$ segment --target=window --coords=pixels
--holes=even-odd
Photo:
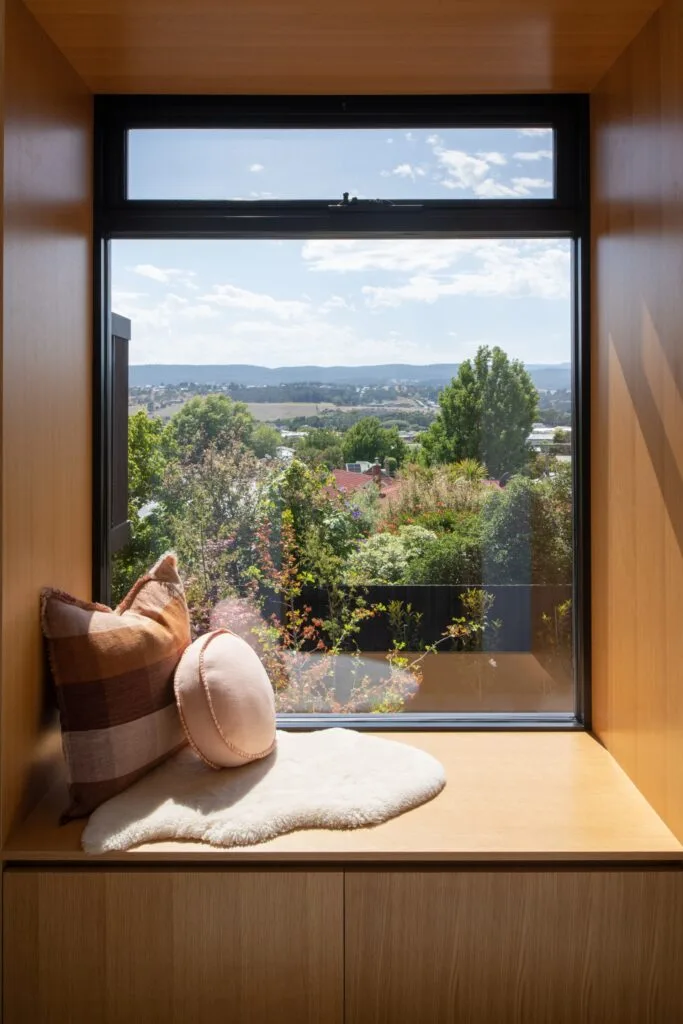
[[[422,200],[552,198],[554,194],[554,144],[552,127],[518,128],[403,128],[397,129],[364,128],[348,129],[152,129],[132,130],[128,137],[127,195],[132,200],[230,200],[234,201],[321,200],[339,199],[345,190],[358,198],[418,199]]]
[[[269,669],[279,711],[289,725],[343,720],[372,726],[571,725],[585,723],[587,620],[585,488],[587,429],[585,402],[585,110],[581,98],[538,98],[524,100],[336,101],[98,100],[98,216],[102,270],[97,516],[98,594],[118,597],[161,551],[172,545],[179,554],[197,632],[227,624],[256,648]],[[128,488],[122,487],[122,404],[128,406]],[[126,346],[108,327],[111,312],[131,328]]]

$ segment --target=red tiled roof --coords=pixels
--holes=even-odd
[[[339,490],[343,489],[350,492],[358,490],[374,482],[373,477],[367,474],[335,469],[331,472],[335,479],[336,486]]]
[[[360,473],[336,469],[331,472],[334,477],[336,490],[352,493],[375,483],[376,477],[371,473]],[[400,481],[382,473],[380,488],[380,495],[388,494],[397,490]]]

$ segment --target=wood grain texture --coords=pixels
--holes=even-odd
[[[440,1],[351,0],[346,4],[320,3],[310,0],[278,4],[268,0],[245,2],[204,0],[30,0],[27,4],[90,87],[96,92],[251,93],[297,94],[468,93],[586,91],[592,88],[659,5],[656,0],[454,0],[446,5]]]
[[[592,452],[593,610],[593,725],[598,735],[680,840],[683,836],[683,625],[683,347],[680,340],[683,306],[683,0],[668,0],[602,81],[592,98],[593,363]]]
[[[7,870],[5,874],[5,1024],[128,1024],[132,1021],[156,1024],[213,1024],[217,1021],[238,1021],[242,1024],[341,1024],[343,1009],[343,876],[339,873],[189,872],[25,871]]]
[[[445,733],[392,734],[390,739],[412,745],[431,753],[444,765],[448,782],[441,794],[432,801],[375,828],[346,831],[310,830],[292,833],[254,847],[223,850],[192,843],[158,843],[142,847],[140,852],[110,855],[107,859],[125,862],[215,860],[230,864],[242,861],[400,861],[621,860],[683,860],[683,848],[601,744],[585,733]],[[2,854],[7,861],[94,861],[80,849],[81,821],[58,827],[58,817],[64,806],[65,792],[58,790],[48,795],[23,825],[12,834]]]
[[[39,592],[42,585],[54,585],[88,598],[91,587],[91,404],[92,400],[91,195],[91,97],[82,83],[19,0],[7,0],[4,77],[4,282],[2,370],[2,636],[1,831],[3,837],[31,801],[44,718],[43,653],[39,622]]]
[[[354,1024],[555,1024],[645,1024],[668,1024],[683,1019],[683,976],[679,970],[683,948],[683,872],[491,872],[347,874],[346,881],[346,1018]]]

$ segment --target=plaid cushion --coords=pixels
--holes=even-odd
[[[104,801],[118,794],[185,744],[185,739],[174,699],[173,678],[176,665],[191,639],[188,609],[174,554],[166,554],[132,589],[115,611],[101,604],[83,602],[54,589],[44,589],[41,598],[41,618],[57,692],[71,801],[63,819],[85,816]]]

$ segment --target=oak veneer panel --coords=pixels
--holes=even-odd
[[[5,911],[5,1024],[129,1024],[132,1020],[153,1024],[214,1024],[218,1021],[238,1021],[242,1024],[341,1024],[343,1013],[343,878],[340,873],[294,872],[196,872],[19,871],[10,869],[4,875]]]
[[[346,877],[346,1019],[355,1024],[558,1024],[669,1024],[683,1019],[683,872],[620,871],[552,872],[348,873]]]
[[[421,733],[392,733],[390,738],[428,751],[443,764],[448,781],[444,790],[432,801],[374,828],[344,831],[304,830],[253,847],[222,850],[193,843],[160,843],[143,846],[137,853],[111,855],[109,859],[131,862],[143,860],[298,861],[424,861],[597,860],[683,860],[683,847],[659,818],[608,752],[586,732],[562,733],[521,732]],[[56,825],[66,800],[64,789],[51,792],[9,840],[2,854],[8,861],[94,861],[79,848],[83,822]]]
[[[683,343],[683,0],[667,0],[599,85],[592,98],[593,365],[592,448],[593,637],[593,723],[596,733],[679,838],[683,838],[683,640]]]
[[[447,5],[438,0],[351,0],[343,5],[305,0],[277,4],[269,0],[225,0],[54,0],[29,0],[28,5],[94,92],[251,93],[466,93],[586,91],[592,88],[657,7],[657,0],[451,0]]]
[[[89,597],[91,587],[92,335],[91,259],[92,99],[84,85],[19,0],[7,0],[4,76],[4,283],[2,373],[2,630],[1,837],[32,799],[34,758],[40,758],[43,709],[43,652],[39,623],[39,590],[47,583]]]

